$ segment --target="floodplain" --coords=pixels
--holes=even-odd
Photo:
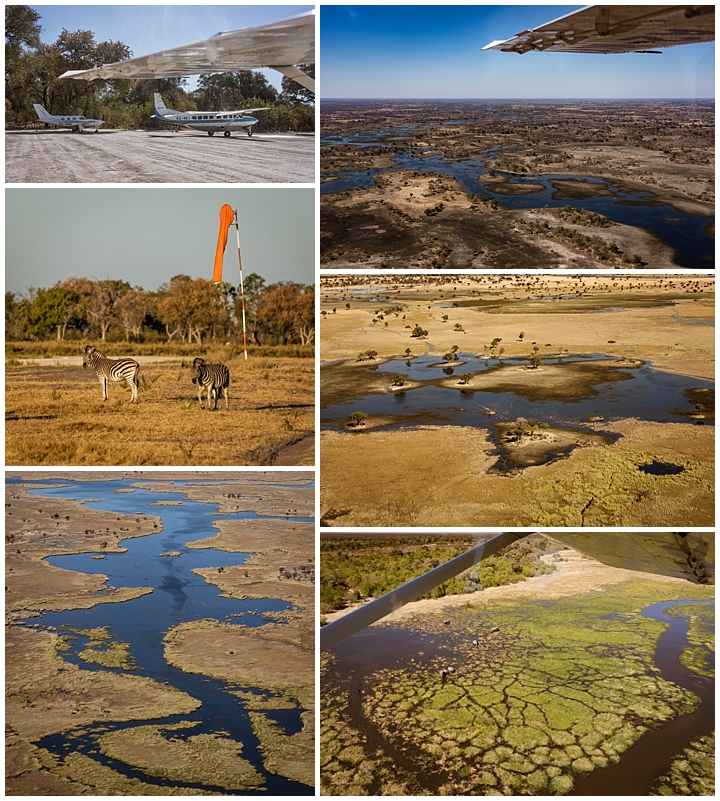
[[[5,133],[6,182],[13,183],[261,183],[313,182],[315,171],[315,136],[309,135],[255,134],[251,137],[241,135],[209,137],[202,132],[100,130],[96,133],[77,134],[62,130],[9,131]]]
[[[11,795],[230,795],[264,792],[281,795],[311,795],[314,782],[314,478],[312,472],[254,473],[9,473],[6,482],[6,794]]]
[[[38,359],[9,357],[6,363],[6,463],[17,465],[164,465],[171,466],[194,465],[312,465],[314,461],[314,366],[312,357],[253,356],[246,363],[241,352],[225,350],[208,359],[224,362],[230,369],[229,410],[222,399],[216,412],[207,410],[207,391],[201,409],[190,374],[192,358],[179,356],[158,360],[136,357],[141,362],[139,403],[130,404],[130,391],[121,383],[109,383],[107,403],[102,401],[102,390],[94,371],[82,369],[82,357]],[[120,344],[118,355],[125,355]]]
[[[533,526],[712,525],[714,510],[714,284],[711,278],[688,275],[601,276],[401,275],[321,277],[321,524],[325,526]]]
[[[321,115],[321,264],[328,269],[607,268],[712,269],[714,261],[714,101],[457,101],[323,100]]]
[[[553,571],[517,583],[414,602],[328,651],[321,661],[321,792],[328,795],[705,795],[714,793],[714,635],[708,623],[714,619],[714,588],[607,566],[569,550],[557,550],[541,557]],[[702,651],[702,667],[682,661],[688,647]],[[405,546],[399,534],[388,547],[402,551]],[[321,539],[322,572],[326,570]],[[383,537],[366,537],[377,544]]]

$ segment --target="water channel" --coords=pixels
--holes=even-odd
[[[251,555],[208,549],[188,549],[184,543],[215,536],[219,531],[211,525],[217,520],[270,519],[251,512],[219,514],[219,504],[193,501],[181,491],[153,491],[136,486],[132,480],[94,482],[8,479],[7,484],[54,484],[29,492],[42,497],[82,500],[90,508],[121,514],[157,516],[163,521],[160,533],[121,541],[124,553],[106,553],[102,561],[93,560],[93,552],[52,557],[46,560],[55,567],[87,573],[108,575],[108,584],[117,587],[150,587],[154,592],[122,603],[100,603],[92,608],[44,613],[26,620],[26,624],[57,628],[58,633],[74,637],[70,649],[61,653],[64,658],[84,670],[123,673],[127,670],[85,662],[78,656],[90,640],[76,631],[104,627],[121,642],[130,644],[129,652],[137,668],[133,673],[176,687],[202,703],[195,712],[151,720],[124,722],[105,721],[41,739],[37,744],[60,757],[76,750],[126,776],[160,787],[199,789],[211,794],[238,794],[222,787],[159,778],[99,753],[97,739],[102,734],[143,725],[170,725],[182,722],[198,725],[172,731],[172,738],[185,738],[201,734],[214,734],[243,744],[242,757],[250,762],[266,781],[259,791],[277,795],[313,795],[313,788],[266,771],[258,743],[242,701],[228,692],[229,688],[259,693],[261,688],[242,688],[199,674],[187,673],[165,662],[162,641],[169,629],[184,621],[211,618],[225,623],[256,627],[276,621],[262,615],[292,609],[289,603],[273,598],[239,600],[222,596],[219,588],[192,572],[193,568],[239,566]],[[288,737],[302,729],[301,708],[266,711],[269,718],[278,723]],[[284,522],[312,522],[312,518],[283,517]],[[179,552],[179,557],[160,557],[160,553]],[[183,505],[159,506],[155,504],[180,501]]]
[[[676,422],[714,424],[714,381],[655,370],[649,362],[630,362],[625,366],[614,357],[598,354],[543,357],[543,365],[565,365],[571,370],[574,364],[584,370],[604,363],[612,365],[600,370],[588,369],[587,373],[543,396],[542,387],[534,388],[533,381],[523,381],[523,371],[517,373],[517,384],[509,389],[507,381],[499,381],[496,388],[485,384],[483,389],[460,384],[460,376],[468,372],[476,376],[507,375],[508,369],[521,367],[527,360],[513,358],[485,359],[469,353],[458,352],[457,359],[462,365],[448,368],[436,352],[406,360],[396,359],[364,368],[368,376],[379,374],[387,377],[387,388],[398,374],[416,386],[391,392],[366,391],[363,380],[359,380],[357,394],[352,391],[352,376],[347,376],[348,389],[344,397],[322,407],[321,428],[346,430],[350,414],[360,410],[369,415],[386,416],[382,428],[395,428],[419,425],[450,425],[486,428],[493,443],[498,440],[494,424],[523,418],[537,420],[554,427],[592,430],[601,434],[603,426],[614,420],[630,418],[663,423]],[[701,419],[695,418],[698,399],[708,408]],[[324,376],[343,369],[342,365],[323,366]],[[592,417],[600,418],[600,424],[591,426],[586,421]],[[445,385],[451,375],[452,386]]]
[[[680,663],[679,656],[687,645],[688,618],[669,616],[664,610],[671,607],[708,602],[674,600],[657,603],[642,610],[641,615],[668,624],[668,628],[658,640],[653,660],[662,678],[689,690],[702,701],[694,712],[677,717],[646,733],[622,755],[618,763],[583,774],[575,774],[572,795],[596,796],[601,795],[646,796],[657,779],[669,771],[671,762],[697,738],[714,732],[714,679],[692,673]],[[330,663],[324,680],[325,692],[331,687],[347,692],[346,713],[352,725],[364,738],[366,754],[374,754],[379,748],[392,759],[398,767],[415,778],[426,791],[435,792],[451,778],[445,771],[421,769],[408,749],[399,747],[383,735],[363,713],[363,686],[372,686],[375,671],[403,669],[412,659],[415,663],[430,664],[435,657],[444,653],[447,658],[456,644],[455,635],[394,626],[378,626],[365,629],[332,648],[336,659]],[[714,669],[714,652],[708,651],[709,660]]]
[[[374,186],[376,175],[405,170],[446,175],[457,180],[468,193],[495,199],[507,210],[570,206],[602,214],[614,222],[646,229],[675,250],[675,263],[679,266],[694,269],[712,269],[714,262],[714,241],[707,233],[708,227],[714,220],[714,216],[686,214],[654,199],[652,191],[628,191],[596,176],[548,173],[529,175],[494,170],[486,165],[487,161],[496,157],[501,147],[483,151],[480,158],[465,160],[448,159],[432,150],[430,155],[420,149],[412,148],[393,156],[394,166],[368,170],[347,170],[341,173],[321,175],[320,194]],[[412,126],[405,126],[400,130],[363,131],[342,136],[332,134],[321,138],[321,145],[354,145],[360,147],[380,146],[387,147],[388,143],[399,144],[411,133]],[[588,190],[597,186],[597,193],[581,199],[561,199],[564,181],[583,182]],[[506,179],[503,193],[494,192],[492,181],[483,178],[491,172]],[[508,196],[506,187],[517,187],[521,194]],[[542,188],[535,191],[523,191],[522,187],[540,184]],[[430,126],[416,126],[417,132]]]

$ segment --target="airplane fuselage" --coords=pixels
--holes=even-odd
[[[162,114],[156,111],[155,117],[164,122],[197,130],[205,131],[211,135],[217,132],[236,131],[252,128],[258,121],[254,116],[245,115],[240,111],[214,112],[181,112],[173,111],[168,114]]]
[[[82,133],[84,127],[95,128],[96,131],[105,122],[102,120],[91,119],[83,116],[63,115],[51,115],[39,104],[33,104],[39,120],[47,125],[62,128],[69,128],[73,130]]]

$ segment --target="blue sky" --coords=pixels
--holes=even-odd
[[[325,5],[321,6],[321,97],[326,98],[560,98],[714,98],[714,43],[669,48],[660,55],[637,54],[603,55],[540,53],[515,54],[480,50],[495,39],[505,39],[582,7],[578,6],[481,6],[377,5],[353,6]]]
[[[5,193],[6,229],[6,291],[25,293],[29,287],[50,287],[69,277],[114,278],[152,291],[178,273],[211,279],[221,207],[225,202],[238,209],[244,275],[255,272],[264,277],[267,284],[282,281],[314,284],[315,239],[314,228],[314,190],[302,188],[82,188],[10,188]],[[235,285],[239,283],[235,231],[231,229],[224,261],[224,279]]]
[[[46,43],[54,43],[64,27],[69,31],[93,30],[96,41],[121,41],[130,47],[134,56],[143,56],[165,48],[181,46],[205,39],[219,32],[266,24],[298,15],[314,9],[314,5],[212,5],[204,6],[182,5],[171,6],[133,5],[118,6],[114,5],[32,5],[41,16],[40,24],[44,27],[40,39]],[[276,89],[280,88],[283,75],[273,70],[261,70]],[[194,88],[198,79],[189,79],[188,88]]]

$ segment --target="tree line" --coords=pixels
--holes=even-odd
[[[103,341],[147,342],[158,341],[178,341],[189,344],[240,336],[242,331],[242,300],[240,290],[229,283],[213,284],[207,279],[177,275],[154,291],[147,291],[121,280],[111,279],[69,278],[49,288],[31,288],[26,296],[6,291],[6,339],[10,341],[95,338]],[[258,345],[293,344],[307,345],[314,341],[314,286],[285,281],[267,285],[261,276],[252,272],[244,280],[246,325],[249,343]]]
[[[86,69],[131,58],[133,54],[129,47],[120,41],[96,42],[94,32],[86,30],[70,31],[63,29],[55,42],[46,45],[39,40],[42,29],[40,13],[28,6],[10,5],[5,7],[6,29],[5,58],[5,95],[6,127],[22,127],[39,123],[32,104],[39,103],[54,115],[83,115],[89,118],[103,119],[107,128],[152,130],[166,128],[165,124],[154,118],[154,92],[160,92],[167,106],[180,111],[221,111],[268,106],[268,111],[256,112],[263,130],[314,131],[314,95],[294,81],[283,77],[281,93],[277,92],[261,73],[247,70],[238,72],[200,75],[196,91],[187,92],[185,79],[132,80],[124,79],[84,81],[58,78],[66,71]],[[314,77],[314,65],[299,65],[303,71]]]

